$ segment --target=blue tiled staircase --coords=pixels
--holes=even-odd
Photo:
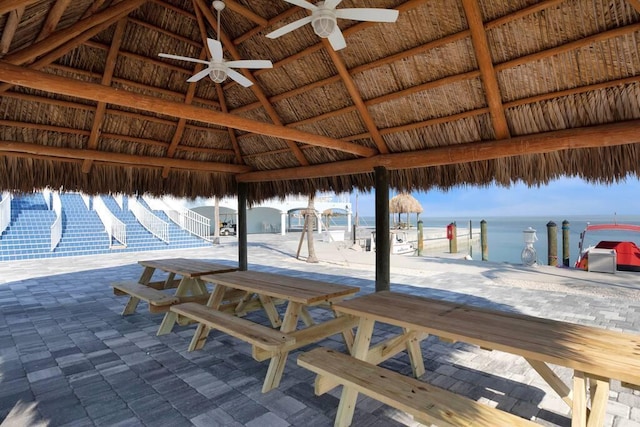
[[[50,228],[56,217],[55,212],[48,210],[42,193],[30,194],[32,195],[14,196],[11,202],[11,221],[8,227],[0,236],[0,260],[11,260],[37,258],[51,256],[51,233]]]
[[[61,194],[62,210],[62,238],[53,252],[50,247],[50,228],[55,219],[55,213],[49,210],[41,193],[35,193],[30,195],[15,195],[11,203],[12,210],[11,221],[8,228],[0,235],[0,261],[109,253],[120,251],[132,252],[139,251],[202,247],[211,244],[188,233],[169,220],[162,211],[152,211],[159,217],[169,223],[169,243],[164,242],[154,236],[144,228],[127,208],[127,197],[122,210],[111,196],[101,196],[105,203],[115,216],[127,225],[127,247],[110,247],[108,236],[101,221],[95,211],[88,209],[79,194],[73,193]],[[140,198],[139,202],[148,207]]]

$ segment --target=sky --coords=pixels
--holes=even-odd
[[[640,180],[633,178],[610,185],[604,185],[588,183],[578,178],[562,178],[544,186],[529,188],[523,184],[517,184],[508,188],[492,186],[488,187],[458,187],[445,192],[434,190],[427,192],[413,192],[412,194],[421,204],[424,210],[420,217],[489,217],[512,216],[577,215],[640,215]],[[374,216],[375,208],[375,196],[373,192],[358,194],[358,212],[360,216]],[[352,194],[351,201],[354,212],[356,208],[356,196]],[[396,194],[390,191],[390,197]]]

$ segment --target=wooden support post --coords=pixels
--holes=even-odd
[[[376,292],[390,289],[390,254],[391,246],[389,236],[390,236],[389,221],[389,183],[388,170],[383,167],[374,167],[375,179],[375,195],[376,247]]]
[[[563,255],[563,266],[568,267],[570,266],[570,224],[568,220],[564,220],[562,223],[562,233]]]
[[[238,247],[239,271],[245,271],[248,269],[247,250],[247,209],[248,187],[247,183],[242,182],[238,184],[238,222],[237,226],[238,240]]]
[[[488,261],[488,243],[487,228],[487,224],[486,220],[483,219],[480,223],[481,227],[481,244],[482,260],[484,261]]]
[[[422,257],[423,253],[424,246],[423,237],[423,221],[419,220],[417,224],[418,228],[418,235],[417,240],[418,238],[417,247],[417,255]]]
[[[557,253],[557,226],[552,220],[547,224],[548,244],[548,265],[552,266],[556,266],[558,258]]]
[[[457,243],[457,226],[455,222],[454,222],[449,225],[451,228],[451,234],[449,242],[449,250],[451,254],[456,253],[458,252]]]

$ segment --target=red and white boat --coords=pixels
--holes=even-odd
[[[602,240],[595,245],[585,247],[585,238],[588,232],[602,231],[607,232],[633,232],[640,233],[640,225],[624,224],[588,224],[584,231],[580,234],[579,251],[579,255],[575,265],[576,268],[588,270],[588,264],[589,252],[595,249],[615,250],[616,256],[616,269],[623,271],[640,271],[640,248],[632,241],[624,241]]]

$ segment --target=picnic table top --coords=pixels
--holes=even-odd
[[[205,275],[201,277],[203,281],[220,284],[237,289],[254,292],[258,294],[301,303],[306,305],[338,299],[358,293],[361,288],[321,281],[270,273],[251,271],[236,271],[211,275]]]
[[[213,262],[194,259],[180,258],[170,258],[166,259],[144,260],[138,261],[141,266],[159,269],[163,271],[174,273],[189,278],[195,278],[203,275],[236,270],[238,268],[227,265]]]
[[[640,335],[626,333],[595,327],[536,317],[514,312],[502,311],[388,291],[381,291],[333,304],[336,311],[428,333],[457,341],[461,341],[522,356],[526,358],[572,368],[590,374],[640,385]]]

